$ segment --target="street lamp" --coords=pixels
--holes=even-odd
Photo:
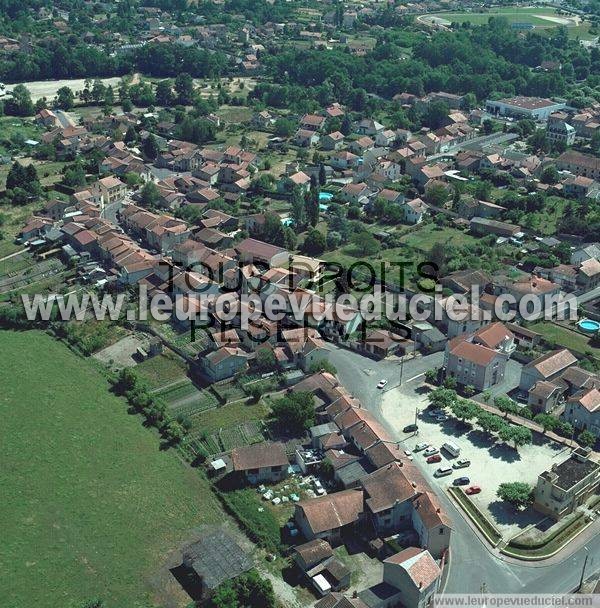
[[[586,553],[583,565],[580,581],[578,588],[578,591],[580,591],[584,581],[586,567],[589,556],[589,551],[587,546],[583,546]]]

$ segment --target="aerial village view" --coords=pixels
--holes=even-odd
[[[600,0],[533,2],[453,0],[0,0],[0,608],[439,608],[515,606],[600,606]]]

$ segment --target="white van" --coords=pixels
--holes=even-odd
[[[443,450],[447,451],[449,453],[454,457],[458,457],[460,453],[460,448],[455,443],[451,442],[446,442],[441,446]]]
[[[440,467],[435,471],[434,476],[437,477],[441,477],[446,476],[452,474],[453,470],[452,468],[447,466],[442,466],[444,467]]]

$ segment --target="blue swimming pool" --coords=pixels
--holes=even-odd
[[[319,194],[319,201],[329,201],[333,198],[333,194],[328,192],[321,191]]]
[[[600,331],[600,322],[595,321],[590,319],[584,319],[578,322],[578,326],[581,330],[587,333],[595,333]]]
[[[287,227],[293,225],[293,219],[290,217],[289,217],[281,220],[281,223],[285,226]]]

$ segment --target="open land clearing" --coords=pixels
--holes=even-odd
[[[188,538],[192,529],[223,520],[210,489],[197,472],[183,465],[172,451],[160,452],[155,435],[141,426],[139,418],[126,414],[127,403],[109,393],[108,383],[91,361],[84,361],[44,332],[0,332],[0,392],[2,463],[0,478],[3,494],[0,534],[4,544],[0,559],[0,587],[6,608],[71,606],[95,597],[103,598],[107,608],[146,606],[156,587],[151,583],[169,554]],[[169,601],[169,605],[185,605],[189,598],[183,595]]]

